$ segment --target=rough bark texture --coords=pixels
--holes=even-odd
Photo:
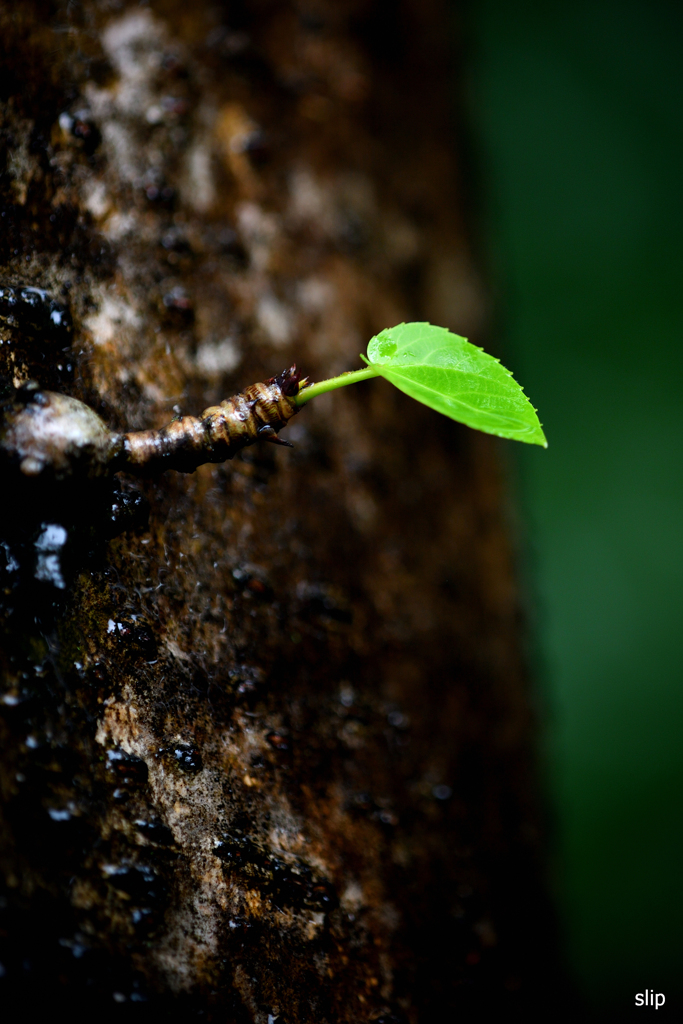
[[[518,607],[504,527],[494,444],[414,404],[380,380],[313,401],[286,430],[293,452],[262,443],[225,464],[139,483],[32,483],[8,472],[2,480],[0,782],[2,803],[0,934],[3,1000],[125,1009],[129,1002],[161,1002],[229,1022],[443,1021],[531,1004],[552,963],[538,867],[538,818],[530,772],[530,718],[519,647]],[[356,367],[369,336],[386,326],[423,317],[478,338],[482,308],[465,241],[448,112],[447,25],[441,4],[266,0],[50,3],[34,0],[2,8],[2,74],[0,288],[40,287],[73,318],[73,333],[24,299],[1,307],[0,358],[7,393],[28,379],[87,401],[116,430],[160,427],[176,412],[193,413],[295,362],[314,379]]]

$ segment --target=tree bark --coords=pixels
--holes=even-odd
[[[520,623],[494,442],[434,415],[378,380],[314,400],[285,430],[294,451],[259,443],[225,464],[138,481],[122,475],[116,483],[27,479],[18,469],[4,471],[0,558],[3,580],[1,624],[2,966],[5,1004],[102,1008],[146,1000],[233,1022],[431,1021],[531,1006],[554,974],[553,946],[540,869],[539,814],[533,779],[532,724],[519,638]],[[483,304],[466,237],[462,181],[453,152],[446,10],[438,0],[214,3],[31,2],[2,7],[3,83],[0,267],[0,358],[7,397],[28,380],[84,400],[117,431],[160,427],[178,412],[193,413],[295,363],[314,380],[356,367],[370,335],[403,320],[429,319],[480,341]]]

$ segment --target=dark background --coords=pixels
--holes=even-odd
[[[681,1001],[681,933],[682,794],[681,587],[683,572],[681,442],[682,437],[683,217],[683,12],[678,4],[637,0],[580,0],[571,4],[473,0],[468,9],[469,119],[482,192],[480,240],[497,286],[498,323],[490,333],[539,410],[549,439],[549,450],[508,450],[525,515],[520,544],[532,609],[537,676],[546,723],[544,750],[548,797],[555,823],[555,859],[552,883],[559,897],[569,961],[582,990],[601,1010],[625,1011],[646,988],[665,993],[670,1012]]]

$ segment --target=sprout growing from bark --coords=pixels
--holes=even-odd
[[[318,395],[377,376],[383,376],[406,394],[459,422],[495,435],[546,446],[546,440],[534,409],[510,373],[498,361],[456,334],[425,323],[410,323],[383,331],[369,342],[365,367],[312,385],[293,366],[265,382],[253,384],[243,392],[203,411],[199,417],[179,416],[161,429],[125,433],[111,432],[95,412],[77,399],[43,390],[34,381],[23,386],[5,407],[0,435],[0,450],[5,460],[16,464],[24,476],[35,477],[47,474],[61,480],[73,474],[95,479],[121,470],[146,475],[172,469],[191,473],[201,464],[227,461],[243,448],[261,439],[288,446],[278,433],[305,404]]]

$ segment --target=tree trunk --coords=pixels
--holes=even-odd
[[[315,400],[286,429],[294,451],[259,443],[226,464],[114,483],[29,478],[17,467],[2,471],[1,623],[2,979],[4,1005],[105,1008],[136,1001],[185,1006],[211,1020],[283,1024],[466,1019],[470,1009],[531,1007],[555,963],[539,871],[539,818],[533,783],[530,714],[519,641],[519,612],[503,518],[495,442],[446,421],[377,380]],[[7,397],[28,380],[84,400],[115,430],[160,427],[179,412],[194,413],[295,362],[314,380],[356,367],[370,335],[403,320],[427,319],[480,339],[482,302],[466,240],[448,109],[448,25],[439,1],[300,3],[280,0],[45,3],[3,5],[0,356]]]

